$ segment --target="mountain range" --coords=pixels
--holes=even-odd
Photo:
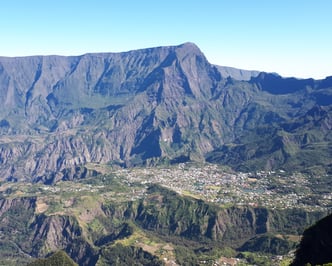
[[[196,161],[205,161],[229,165],[234,169],[246,171],[282,169],[292,171],[300,171],[330,174],[332,170],[332,76],[322,80],[285,78],[276,74],[217,66],[210,63],[199,48],[192,42],[176,46],[151,48],[120,53],[100,53],[77,56],[58,56],[0,57],[0,166],[1,180],[42,182],[47,183],[94,175],[94,171],[86,167],[88,163],[112,164],[126,167]]]

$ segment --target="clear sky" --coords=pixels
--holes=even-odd
[[[211,63],[245,69],[276,72],[284,76],[323,78],[332,74],[332,0],[0,0],[0,56],[47,55],[51,54],[66,55],[77,55],[89,52],[117,52],[149,47],[180,44],[188,41],[196,43]]]

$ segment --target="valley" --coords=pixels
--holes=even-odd
[[[155,256],[168,265],[178,265],[182,255],[177,254],[182,246],[193,245],[194,249],[186,248],[184,261],[188,260],[189,252],[194,252],[191,259],[197,262],[207,260],[209,265],[229,258],[240,265],[250,265],[250,261],[263,261],[263,266],[268,262],[276,265],[292,259],[295,246],[300,240],[300,235],[305,228],[318,219],[331,212],[331,192],[330,177],[321,177],[320,188],[316,186],[312,178],[300,173],[288,173],[284,171],[248,173],[236,172],[227,167],[213,164],[182,163],[177,165],[139,168],[124,168],[98,164],[88,164],[87,169],[100,172],[97,176],[70,181],[61,181],[49,186],[41,183],[3,182],[0,188],[1,198],[11,201],[11,208],[6,208],[3,202],[0,218],[9,217],[5,210],[12,211],[13,203],[18,200],[31,202],[31,211],[26,234],[31,234],[31,219],[71,219],[66,222],[52,222],[55,231],[71,232],[71,227],[75,225],[78,231],[67,241],[65,235],[57,237],[56,243],[51,228],[45,230],[46,241],[41,239],[43,248],[37,253],[40,255],[63,248],[69,251],[66,242],[75,243],[78,237],[89,244],[96,265],[108,265],[102,252],[116,245],[138,248]],[[16,259],[24,258],[26,254],[31,254],[17,239],[14,232],[10,237],[6,233],[1,235],[2,245],[7,249],[15,243],[20,249]],[[252,241],[262,241],[265,237],[281,241],[280,247],[273,251],[273,246],[264,247],[259,244],[248,244]],[[86,255],[75,255],[81,265],[95,265],[88,261]],[[219,223],[211,220],[222,218],[222,225],[220,229],[211,229]],[[199,256],[194,255],[202,246],[210,248]],[[232,233],[227,233],[235,222],[240,227]],[[172,230],[171,219],[178,225]],[[186,232],[188,226],[194,226],[191,232]],[[70,251],[68,255],[78,254]],[[24,218],[20,217],[20,222],[24,222]],[[61,229],[66,223],[67,229]],[[5,224],[2,230],[8,230]],[[13,263],[18,263],[14,258]]]

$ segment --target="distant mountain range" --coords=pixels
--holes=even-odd
[[[332,76],[323,80],[284,78],[276,74],[211,65],[197,46],[191,42],[177,46],[152,48],[121,53],[86,54],[81,56],[37,56],[12,58],[0,57],[0,171],[2,180],[24,180],[49,183],[94,174],[85,167],[88,162],[109,163],[126,166],[148,165],[189,161],[205,161],[230,165],[235,169],[248,171],[278,169],[326,173],[332,172]]]

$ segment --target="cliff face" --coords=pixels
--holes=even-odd
[[[157,187],[150,187],[151,194],[143,201],[138,205],[135,222],[145,229],[155,231],[159,234],[164,235],[171,235],[201,241],[211,240],[220,243],[227,243],[227,245],[237,248],[253,237],[269,233],[276,234],[280,233],[284,234],[295,235],[301,234],[306,227],[319,219],[323,214],[319,212],[308,212],[299,209],[285,210],[270,210],[263,208],[239,207],[235,207],[223,209],[212,205],[200,200],[195,200],[188,198],[179,196],[175,193],[164,190]],[[154,188],[157,191],[153,192]]]
[[[76,220],[71,217],[66,216],[62,215],[53,215],[48,217],[43,215],[40,215],[36,217],[34,222],[30,225],[30,229],[34,234],[32,240],[33,246],[37,246],[42,242],[43,249],[41,250],[34,249],[32,250],[39,252],[32,255],[39,257],[46,254],[44,253],[50,250],[65,249],[69,245],[74,242],[74,240],[82,236],[82,231],[78,224]]]
[[[18,260],[24,260],[29,261],[33,257],[43,257],[57,250],[64,250],[77,262],[81,265],[94,265],[97,259],[97,253],[86,240],[82,233],[82,229],[79,225],[77,220],[74,216],[58,215],[47,216],[43,214],[36,214],[36,198],[17,198],[15,199],[1,199],[0,201],[1,243],[2,247],[1,256],[4,260],[8,256]]]
[[[236,167],[249,163],[250,168],[257,165],[261,168],[277,168],[289,162],[289,167],[301,164],[303,156],[313,158],[317,155],[315,147],[320,144],[320,157],[325,158],[321,162],[305,160],[305,168],[315,163],[327,167],[330,154],[331,104],[331,83],[329,78],[321,81],[284,78],[274,74],[251,72],[211,65],[196,45],[187,43],[179,46],[154,48],[123,53],[89,54],[74,57],[46,56],[15,58],[0,58],[0,174],[3,179],[11,179],[49,182],[77,177],[76,168],[89,162],[106,163],[110,162],[128,166],[156,163],[162,161],[203,160],[207,157],[212,161],[226,163]],[[315,106],[327,112],[324,125],[319,124],[324,113],[318,112],[315,118],[318,123],[308,123],[310,112]],[[267,136],[273,150],[261,144],[263,130],[271,133]],[[319,128],[325,128],[318,135]],[[288,126],[296,123],[296,128]],[[280,135],[288,137],[280,140]],[[304,135],[309,130],[309,136]]]

